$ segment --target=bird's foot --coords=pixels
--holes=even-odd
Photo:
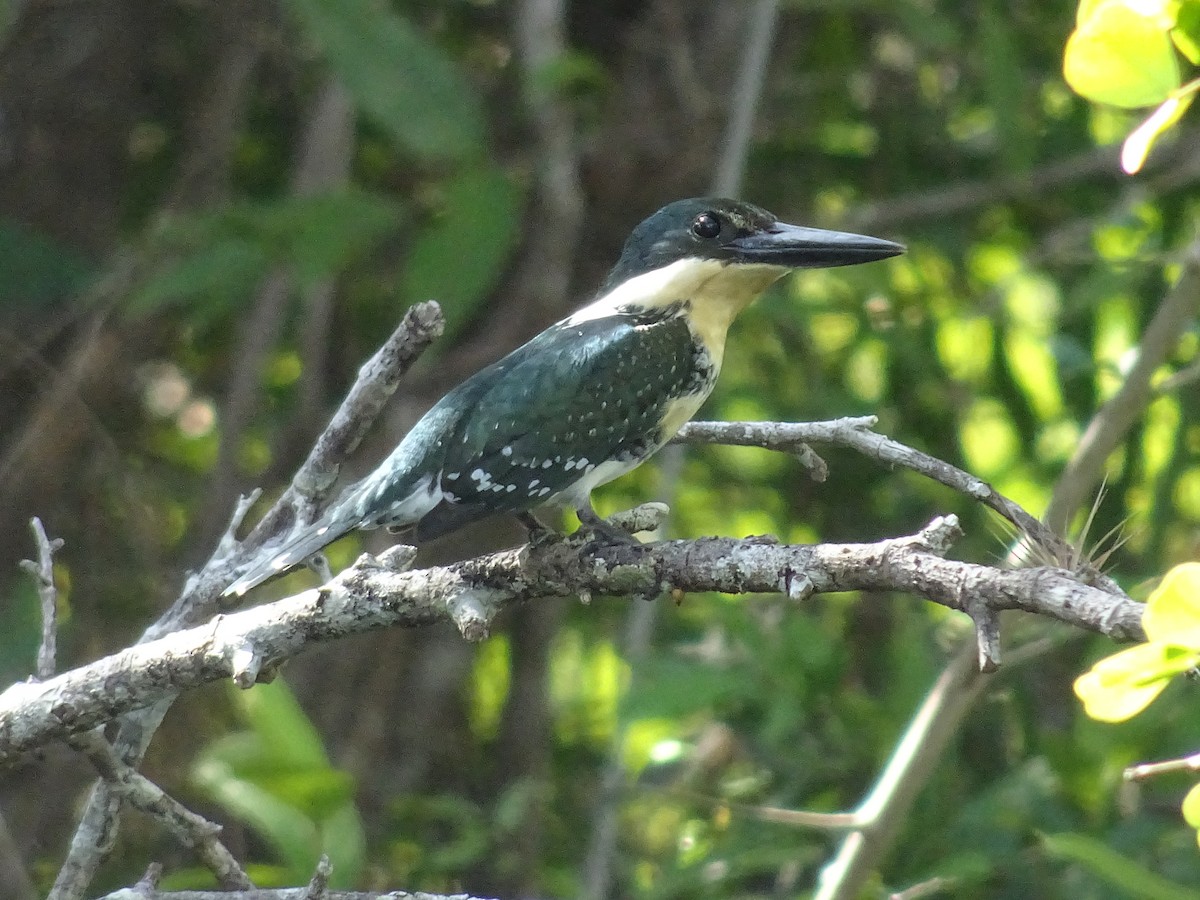
[[[527,532],[528,544],[533,545],[543,544],[562,537],[558,532],[543,523],[530,511],[517,512],[518,519]]]
[[[576,510],[581,523],[581,530],[586,530],[595,541],[603,543],[629,545],[641,545],[641,541],[631,532],[600,517],[589,504]]]

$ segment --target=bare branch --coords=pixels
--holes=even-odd
[[[263,546],[305,516],[309,518],[335,480],[339,466],[360,441],[411,364],[441,332],[443,322],[438,304],[430,302],[413,305],[390,338],[362,368],[359,377],[286,491],[245,541],[230,548],[226,540],[199,573],[190,576],[175,603],[141,636],[144,643],[207,619],[217,612],[221,591],[259,554],[271,552]],[[83,895],[99,864],[115,842],[121,798],[103,780],[97,784],[82,815],[69,852],[50,895],[53,900],[75,900]],[[162,694],[156,704],[123,721],[114,745],[119,758],[136,767],[174,697],[174,692]],[[240,503],[234,519],[246,512]]]
[[[784,545],[765,538],[712,538],[641,545],[587,545],[581,550],[579,537],[530,545],[450,565],[397,573],[365,557],[324,586],[136,646],[42,683],[18,683],[0,695],[0,763],[13,761],[19,754],[52,740],[90,729],[137,708],[160,702],[180,691],[231,676],[250,684],[250,674],[273,668],[311,644],[384,627],[412,627],[450,619],[468,641],[485,638],[498,611],[517,602],[579,593],[656,596],[673,587],[687,592],[766,593],[783,591],[799,577],[816,593],[853,590],[904,591],[965,612],[966,597],[994,612],[1020,608],[1120,639],[1141,638],[1141,604],[1080,583],[1062,569],[1036,568],[1011,571],[940,558],[959,531],[953,516],[936,520],[918,535],[864,544]]]
[[[953,489],[994,510],[1035,541],[1065,557],[1069,548],[1061,538],[1033,516],[980,479],[944,461],[872,431],[878,420],[872,415],[809,423],[746,422],[692,422],[685,425],[675,440],[690,443],[713,443],[742,446],[754,446],[791,453],[802,453],[809,449],[807,444],[822,444],[851,448],[885,465],[907,468]],[[1115,587],[1106,579],[1099,583],[1110,589]]]
[[[310,886],[274,889],[257,889],[231,892],[221,891],[160,891],[153,887],[143,888],[140,883],[133,888],[122,889],[103,896],[98,900],[310,900]],[[487,900],[473,895],[461,894],[447,895],[404,891],[374,892],[327,890],[319,896],[324,900]]]
[[[118,759],[112,747],[97,729],[72,736],[70,743],[86,755],[99,774],[120,796],[134,807],[149,815],[177,837],[184,846],[194,850],[199,858],[214,874],[223,887],[233,890],[252,889],[253,884],[233,855],[217,838],[222,828],[189,810],[144,776]]]
[[[37,657],[37,676],[41,681],[53,677],[56,667],[57,603],[57,591],[54,580],[53,567],[53,554],[64,545],[62,539],[50,540],[40,519],[34,516],[29,523],[39,552],[37,561],[23,560],[20,565],[34,577],[38,589],[42,620],[42,636]]]

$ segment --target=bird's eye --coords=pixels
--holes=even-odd
[[[691,228],[692,233],[696,236],[702,239],[711,239],[716,237],[720,234],[721,228],[721,223],[719,218],[712,212],[705,212],[698,215],[693,221]]]

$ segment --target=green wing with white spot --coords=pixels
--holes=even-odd
[[[662,434],[662,420],[672,402],[682,396],[707,394],[716,375],[705,351],[697,345],[685,320],[677,315],[654,320],[625,314],[554,326],[461,386],[437,404],[454,410],[455,423],[442,434],[441,485],[448,504],[464,507],[453,517],[459,525],[469,511],[518,511],[533,508],[595,478],[592,473],[606,461],[622,464],[605,470],[610,478],[641,463],[672,436]],[[422,531],[438,530],[434,522],[422,523]]]

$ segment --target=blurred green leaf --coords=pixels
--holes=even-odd
[[[1080,21],[1067,43],[1064,58],[1064,77],[1075,91],[1090,100],[1128,108],[1142,107],[1161,103],[1180,86],[1179,64],[1169,33],[1172,23],[1170,19],[1123,0],[1099,0],[1080,7]]]
[[[287,865],[286,883],[307,880],[321,853],[327,854],[334,868],[331,883],[346,887],[356,881],[364,860],[365,839],[361,819],[354,803],[354,782],[349,774],[331,767],[317,732],[282,679],[232,695],[251,730],[221,738],[208,744],[194,762],[190,778],[199,789],[266,840]]]
[[[1200,900],[1200,891],[1172,882],[1128,857],[1115,851],[1101,841],[1080,833],[1061,833],[1042,836],[1042,842],[1048,853],[1058,859],[1075,862],[1120,891],[1123,895],[1141,900]]]
[[[1186,795],[1181,807],[1182,814],[1186,822],[1198,831],[1197,839],[1200,844],[1200,783],[1192,787]]]
[[[1194,65],[1200,65],[1200,3],[1195,0],[1188,0],[1180,3],[1171,35],[1175,45],[1184,56]]]
[[[280,678],[272,682],[259,684],[248,690],[232,692],[246,722],[259,737],[264,748],[268,748],[273,759],[295,768],[327,769],[329,763],[317,731],[285,683]]]
[[[481,156],[483,144],[483,118],[475,92],[447,55],[409,21],[393,12],[387,4],[368,0],[288,0],[311,39],[321,47],[325,56],[362,111],[390,133],[401,147],[427,159],[469,159]]]
[[[443,185],[440,204],[432,220],[417,236],[409,253],[402,276],[403,294],[413,301],[436,299],[441,305],[447,319],[447,332],[451,334],[469,319],[495,283],[519,234],[519,215],[520,191],[498,168],[485,167],[465,170],[452,177]]]
[[[630,719],[645,718],[679,717],[703,708],[729,704],[738,698],[754,691],[754,679],[744,666],[728,667],[701,665],[681,659],[664,656],[646,660],[639,669],[639,674],[621,709]]]
[[[1000,153],[1013,171],[1025,171],[1032,166],[1034,145],[1026,123],[1027,111],[1024,96],[1025,70],[1019,49],[1014,44],[1005,20],[1006,11],[990,4],[981,11],[980,26],[981,30],[980,39],[987,51],[981,54],[989,109],[995,114]]]
[[[390,200],[354,188],[315,196],[291,197],[269,202],[233,204],[221,210],[186,216],[168,222],[151,238],[147,253],[154,260],[149,273],[128,300],[127,311],[134,316],[149,313],[169,304],[192,301],[201,312],[217,313],[250,294],[258,281],[276,266],[285,266],[304,286],[334,275],[365,254],[400,223],[401,208]]]
[[[246,824],[269,844],[284,860],[289,871],[302,878],[305,871],[311,872],[319,857],[317,824],[297,809],[295,805],[283,799],[251,780],[237,776],[232,768],[202,756],[193,766],[192,779],[195,785],[233,816]]]
[[[0,218],[0,295],[5,302],[35,305],[58,299],[76,292],[84,284],[92,266],[79,254],[70,247],[32,229],[10,220]]]

